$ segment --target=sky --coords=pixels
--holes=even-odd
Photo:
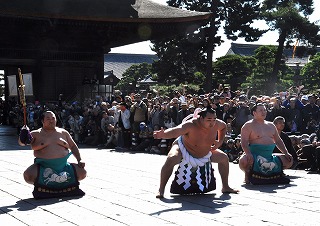
[[[152,51],[150,47],[152,42],[148,41],[143,41],[145,42],[141,42],[133,44],[115,48],[112,48],[110,53],[121,53],[142,54],[154,54],[156,53]],[[277,45],[278,33],[276,32],[268,32],[262,36],[258,41],[254,42],[250,42],[250,43],[255,44],[259,44],[266,45],[270,44],[273,45]],[[225,41],[221,46],[216,47],[215,51],[213,53],[213,60],[217,58],[225,55],[229,49],[231,45],[232,41],[225,38],[222,39]],[[320,1],[318,0],[314,0],[314,8],[315,8],[314,12],[310,17],[310,21],[315,21],[320,20]],[[152,0],[152,1],[160,3],[166,5],[166,0]],[[247,43],[242,39],[238,39],[235,43]],[[262,24],[257,25],[261,28],[267,28],[267,26]],[[225,37],[222,31],[218,33],[223,37]]]

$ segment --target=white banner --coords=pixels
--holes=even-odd
[[[23,75],[23,79],[25,87],[25,96],[33,96],[33,88],[32,77],[32,73],[29,73],[25,74],[21,74]]]
[[[23,80],[25,87],[25,96],[33,96],[33,88],[32,77],[32,73],[28,73],[26,74],[22,74],[23,78]],[[16,96],[18,95],[17,90],[17,88],[16,75],[11,75],[7,76],[8,80],[9,90],[9,96]]]
[[[9,96],[16,96],[18,95],[17,90],[17,88],[16,75],[8,75],[7,78],[8,80]]]

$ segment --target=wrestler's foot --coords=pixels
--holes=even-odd
[[[243,182],[245,184],[250,184],[250,181],[245,179]]]
[[[156,196],[156,198],[160,199],[164,198],[163,193],[159,191]]]
[[[247,175],[245,175],[245,178],[243,182],[245,184],[249,184],[250,183],[249,179]]]
[[[238,194],[239,192],[239,190],[230,188],[231,187],[226,187],[228,188],[222,188],[222,193],[225,194],[232,194],[230,193],[234,194]]]

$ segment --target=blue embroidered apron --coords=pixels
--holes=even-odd
[[[36,158],[34,162],[40,166],[39,171],[37,183],[40,185],[51,188],[58,189],[67,187],[72,184],[76,184],[77,180],[74,168],[71,164],[67,162],[67,160],[72,153],[70,152],[69,154],[62,158],[50,159]]]

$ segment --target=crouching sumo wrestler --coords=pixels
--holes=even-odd
[[[216,119],[216,112],[211,108],[204,108],[199,113],[195,113],[194,117],[173,128],[154,131],[154,139],[168,139],[177,138],[173,143],[172,147],[168,154],[166,161],[161,170],[160,181],[160,186],[156,198],[163,198],[165,187],[172,173],[174,166],[179,164],[175,177],[171,187],[171,192],[177,194],[204,193],[215,189],[215,179],[213,175],[213,170],[211,166],[211,162],[216,162],[222,179],[222,193],[237,193],[238,191],[229,187],[228,183],[229,167],[229,163],[227,155],[218,149],[221,145],[225,136],[226,130],[226,125],[223,121]]]
[[[245,183],[258,184],[287,184],[291,181],[283,174],[283,169],[287,169],[291,167],[293,163],[292,155],[289,153],[274,124],[265,120],[267,113],[266,107],[262,103],[258,103],[251,108],[251,112],[254,118],[244,124],[241,130],[241,144],[244,152],[239,161],[239,168],[245,172]],[[281,154],[272,154],[275,146],[283,153]]]
[[[37,199],[72,196],[82,196],[85,194],[79,187],[79,181],[86,177],[85,163],[81,161],[80,153],[78,147],[68,132],[64,129],[56,127],[56,117],[54,113],[50,111],[45,111],[42,120],[43,127],[37,130],[31,131],[29,139],[20,132],[19,145],[27,145],[29,140],[35,156],[34,164],[27,168],[23,175],[26,182],[34,185],[33,197]],[[77,160],[78,164],[68,163],[68,158],[72,153]]]

